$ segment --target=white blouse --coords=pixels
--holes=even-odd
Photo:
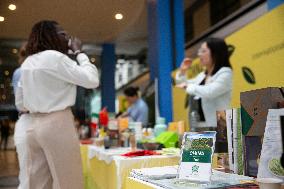
[[[98,72],[96,67],[90,63],[89,59],[86,54],[81,53],[77,55],[77,60],[79,64],[71,59],[66,55],[54,50],[47,50],[30,56],[26,58],[21,67],[21,77],[17,87],[19,87],[16,93],[16,105],[19,110],[27,110],[32,113],[38,112],[39,113],[49,113],[55,111],[63,110],[75,104],[76,94],[76,86],[80,86],[91,89],[92,88],[96,88],[99,84]]]
[[[205,72],[202,72],[192,79],[188,80],[185,75],[182,75],[178,70],[176,77],[177,83],[186,82],[187,84],[186,92],[191,95],[193,95],[197,98],[202,98],[202,107],[206,122],[207,127],[217,127],[216,111],[220,110],[224,110],[230,108],[232,88],[232,78],[233,76],[232,69],[227,67],[222,67],[212,76],[207,79],[205,85],[199,85],[206,77]]]

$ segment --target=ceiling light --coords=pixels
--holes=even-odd
[[[115,19],[119,20],[123,19],[123,15],[121,13],[117,13],[115,16]]]
[[[93,57],[90,59],[92,63],[93,63],[97,60]]]
[[[14,10],[16,10],[16,5],[12,4],[11,3],[8,7],[9,9],[13,11]]]
[[[3,22],[5,19],[3,16],[0,16],[0,22]]]
[[[13,48],[12,51],[12,53],[17,54],[18,52],[19,51],[15,48]]]
[[[2,95],[2,99],[5,100],[6,99],[6,95]]]

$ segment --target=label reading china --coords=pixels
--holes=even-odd
[[[209,182],[211,178],[212,172],[212,165],[211,167],[213,152],[214,154],[214,149],[216,137],[216,131],[207,131],[205,132],[188,132],[184,134],[183,139],[181,153],[181,159],[179,167],[179,173],[178,175],[179,179],[186,179],[194,181]]]

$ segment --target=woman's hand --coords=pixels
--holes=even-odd
[[[180,68],[180,72],[183,74],[185,74],[188,69],[189,69],[192,63],[192,60],[189,58],[184,58],[183,62],[181,64]]]
[[[184,82],[182,83],[181,83],[177,85],[174,85],[178,88],[186,89],[187,88],[187,84]]]
[[[82,43],[81,40],[75,37],[71,37],[71,43],[69,45],[70,49],[75,53],[76,52],[80,52],[82,47]]]

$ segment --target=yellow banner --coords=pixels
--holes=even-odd
[[[233,83],[232,100],[231,104],[233,108],[240,107],[240,92],[267,87],[284,87],[284,5],[282,5],[273,10],[242,28],[226,38],[226,42],[233,47],[234,51],[230,58],[230,61],[233,67]],[[172,94],[173,92],[173,103],[174,121],[185,120],[186,125],[188,125],[188,110],[184,108],[186,94],[183,90],[173,87]],[[201,69],[194,69],[190,71],[189,75],[192,76],[196,75]],[[197,65],[199,60],[194,60]],[[176,71],[172,72],[174,76]]]
[[[234,76],[233,79],[232,107],[240,107],[240,92],[267,87],[284,87],[284,5],[279,7],[261,17],[246,26],[240,30],[234,33],[226,39],[227,43],[232,45],[236,48],[230,59],[233,69]]]

